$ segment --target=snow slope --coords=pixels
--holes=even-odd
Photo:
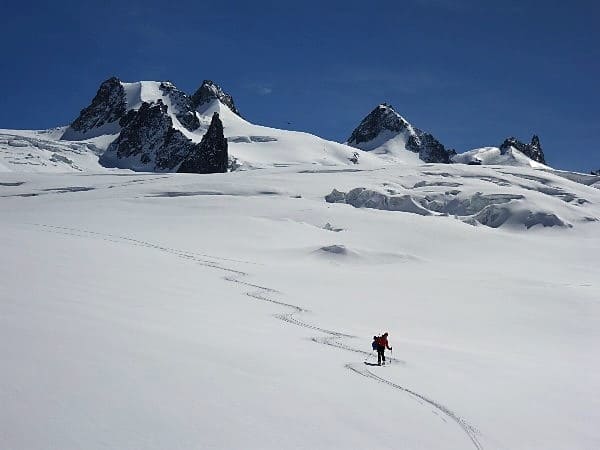
[[[384,159],[395,163],[406,164],[418,164],[422,163],[418,154],[410,151],[406,149],[407,139],[407,134],[397,133],[388,130],[384,130],[375,138],[359,147],[361,150],[370,152],[379,156]]]
[[[31,130],[12,130],[0,129],[0,172],[52,172],[56,173],[65,172],[95,172],[108,170],[98,163],[98,155],[103,152],[103,145],[102,138],[92,139],[84,142],[74,141],[61,141],[60,137],[64,131],[64,126],[56,129],[35,131]]]
[[[175,174],[0,174],[0,356],[3,366],[0,388],[0,448],[59,449],[101,448],[390,449],[591,449],[600,446],[600,365],[594,351],[600,345],[599,222],[579,222],[574,217],[600,215],[600,190],[533,169],[435,165],[356,169],[308,165],[202,176]],[[444,191],[514,193],[525,197],[517,201],[531,208],[548,208],[574,225],[570,228],[472,226],[451,215],[422,215],[328,203],[323,198],[335,188],[346,193],[356,186],[381,190],[386,184],[392,189],[441,195]],[[386,368],[366,365],[372,334],[389,331],[394,360]],[[564,193],[588,200],[576,207]]]
[[[466,164],[478,162],[484,165],[526,166],[538,169],[552,169],[549,167],[531,159],[512,146],[507,152],[503,153],[499,147],[484,147],[475,149],[456,155],[452,158],[452,162]]]
[[[356,154],[358,158],[358,165],[362,168],[382,167],[385,163],[375,156],[343,144],[325,140],[308,133],[282,130],[252,124],[237,115],[219,101],[215,100],[200,110],[201,117],[201,128],[206,131],[213,113],[218,111],[224,126],[224,132],[227,139],[230,155],[238,159],[238,163],[244,168],[253,168],[278,167],[302,164],[312,164],[322,166],[332,166],[337,165],[354,166],[350,159]],[[194,135],[193,140],[200,140],[205,131],[203,131]]]

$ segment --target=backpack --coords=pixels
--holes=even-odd
[[[374,336],[373,338],[372,347],[373,350],[377,350],[379,338],[378,336]]]

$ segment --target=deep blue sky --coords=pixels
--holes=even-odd
[[[498,145],[510,134],[527,141],[534,132],[539,134],[550,165],[584,171],[600,167],[600,8],[597,1],[475,0],[267,1],[258,0],[238,1],[96,1],[15,2],[5,1],[0,16],[0,82],[0,128],[46,128],[71,122],[93,97],[101,81],[115,74],[124,81],[168,79],[190,93],[205,79],[213,79],[233,95],[242,114],[253,123],[308,131],[333,140],[344,140],[364,116],[379,103],[388,102],[417,127],[431,132],[447,146],[463,151],[479,146]]]

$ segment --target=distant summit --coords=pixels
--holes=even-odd
[[[384,131],[390,131],[397,134],[405,131],[409,132],[411,125],[401,116],[394,110],[392,106],[385,103],[381,103],[364,118],[356,129],[352,133],[347,142],[351,145],[357,147],[373,141]]]
[[[121,82],[117,77],[112,77],[107,80],[102,82],[97,92],[90,105],[81,110],[80,114],[71,124],[70,128],[76,132],[85,133],[94,128],[98,128],[116,121],[125,115],[127,109],[126,102],[125,91]]]
[[[456,155],[452,158],[455,163],[460,163],[472,165],[494,165],[521,166],[548,169],[538,135],[534,135],[530,144],[526,144],[513,137],[508,138],[498,147],[484,147],[471,150],[467,152]]]
[[[186,172],[208,173],[227,171],[227,142],[223,136],[223,126],[216,112],[213,116],[210,126],[201,124],[202,112],[197,111],[220,104],[238,114],[232,96],[226,93],[214,82],[205,80],[195,94],[190,96],[168,81],[144,81],[125,83],[114,76],[102,83],[90,105],[82,110],[78,118],[66,129],[62,139],[83,140],[100,136],[114,136],[99,161],[104,166],[146,171],[176,171],[183,164]],[[189,134],[208,130],[200,142],[195,141],[199,136]]]
[[[229,94],[223,91],[222,88],[211,80],[204,80],[202,84],[192,96],[191,99],[194,109],[197,109],[203,105],[208,103],[217,98],[222,103],[227,106],[236,114],[241,117],[240,111],[236,108],[233,97]]]
[[[526,156],[534,161],[544,164],[546,164],[545,158],[540,142],[538,135],[533,135],[530,144],[526,144],[520,141],[513,137],[508,137],[499,147],[503,155],[511,148],[515,148]]]
[[[413,126],[388,104],[382,103],[369,113],[352,133],[347,142],[351,146],[366,151],[373,151],[377,153],[397,155],[406,150],[418,154],[420,160],[429,163],[451,163],[451,158],[456,152],[447,149],[432,135]]]

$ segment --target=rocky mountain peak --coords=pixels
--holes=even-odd
[[[510,137],[506,139],[500,146],[501,153],[505,154],[511,147],[516,149],[524,154],[528,157],[533,160],[541,163],[546,164],[545,158],[539,137],[537,135],[533,135],[530,144],[526,144],[520,141],[514,137]]]
[[[181,173],[198,173],[202,174],[215,173],[223,173],[227,172],[228,162],[228,145],[227,140],[224,136],[224,129],[218,113],[214,112],[210,125],[206,133],[203,137],[199,145],[193,148],[183,161],[178,170]]]
[[[131,110],[119,121],[122,128],[120,134],[110,145],[101,158],[101,163],[107,166],[115,166],[119,167],[124,164],[129,168],[157,171],[173,170],[197,145],[173,127],[173,121],[168,112],[168,107],[160,99],[155,103],[143,102],[138,110]]]
[[[195,93],[191,97],[193,108],[196,109],[200,106],[213,100],[217,99],[227,106],[236,114],[241,117],[240,113],[236,107],[232,96],[222,90],[222,88],[211,80],[204,80],[202,84]]]
[[[84,133],[90,130],[118,120],[126,114],[126,103],[125,92],[120,80],[116,77],[112,77],[107,80],[102,82],[94,98],[89,106],[81,110],[79,117],[71,124],[71,128],[78,132]]]
[[[399,133],[407,129],[409,126],[408,122],[395,111],[392,106],[385,103],[382,103],[369,113],[361,122],[348,139],[348,144],[352,146],[357,146],[362,143],[371,141],[377,137],[382,131],[387,130],[395,133]]]
[[[448,150],[432,135],[414,127],[399,114],[388,103],[382,103],[368,114],[354,131],[348,140],[348,145],[368,151],[377,149],[377,145],[381,145],[399,135],[403,135],[405,149],[418,154],[422,161],[430,163],[450,163],[452,156],[457,153],[453,150]],[[371,145],[367,143],[375,141]],[[381,142],[376,141],[379,137]]]

